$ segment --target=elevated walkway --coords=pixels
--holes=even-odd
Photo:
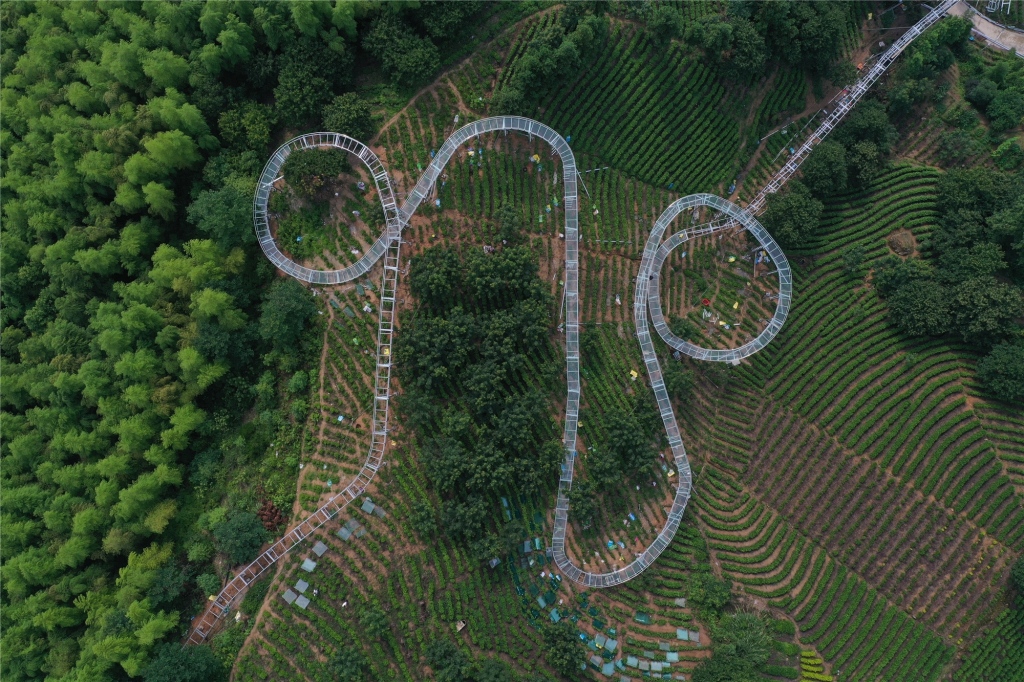
[[[567,142],[551,128],[535,120],[517,116],[499,116],[478,120],[455,131],[441,146],[403,205],[398,208],[386,169],[369,147],[341,133],[315,132],[289,140],[272,155],[260,177],[254,200],[254,224],[261,248],[274,265],[299,280],[313,284],[338,284],[366,274],[380,258],[384,258],[377,346],[373,423],[370,449],[360,472],[342,491],[280,538],[227,584],[208,609],[194,623],[187,642],[203,643],[247,587],[285,554],[334,517],[367,489],[380,465],[387,443],[390,390],[391,351],[402,231],[457,149],[471,139],[490,132],[517,131],[546,141],[562,162],[565,215],[565,306],[566,366],[568,389],[563,437],[565,458],[561,468],[552,541],[554,563],[568,578],[591,589],[622,584],[642,573],[667,548],[676,533],[692,491],[692,474],[650,333],[647,311],[656,331],[672,347],[703,361],[736,362],[762,349],[781,328],[791,304],[792,280],[784,253],[754,217],[763,210],[768,195],[781,189],[818,142],[822,141],[909,44],[955,5],[958,0],[944,0],[890,47],[858,81],[808,141],[804,143],[745,209],[710,194],[691,195],[674,202],[657,220],[648,239],[638,275],[634,314],[643,357],[679,474],[678,485],[666,523],[653,542],[626,567],[605,573],[588,572],[575,565],[564,552],[569,509],[568,495],[573,481],[580,400],[579,309],[579,229],[576,161]],[[670,250],[695,236],[741,227],[750,231],[778,265],[780,294],[776,311],[767,328],[747,345],[728,350],[701,349],[672,335],[664,321],[657,292],[661,268]],[[282,253],[270,233],[267,201],[285,160],[295,150],[336,146],[358,156],[371,171],[386,216],[386,229],[371,249],[353,265],[340,270],[313,270],[296,263]],[[709,206],[725,217],[678,233],[661,243],[668,226],[681,211],[698,206]]]

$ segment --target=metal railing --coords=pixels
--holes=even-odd
[[[294,277],[306,282],[324,284],[348,281],[366,273],[381,255],[385,256],[381,281],[375,376],[375,397],[373,405],[371,439],[367,457],[358,473],[341,492],[333,496],[315,512],[292,528],[229,581],[205,611],[192,625],[188,641],[194,643],[204,642],[219,621],[226,616],[234,602],[253,581],[312,533],[333,518],[367,489],[380,466],[386,446],[389,411],[391,352],[396,304],[397,281],[402,227],[389,178],[378,158],[370,149],[358,141],[341,134],[320,132],[303,135],[288,141],[273,154],[261,175],[254,201],[254,224],[261,248],[275,265]],[[356,154],[367,166],[373,175],[386,220],[385,232],[373,247],[379,249],[374,261],[366,262],[365,255],[355,266],[339,271],[317,271],[297,265],[279,250],[270,232],[267,205],[272,185],[284,162],[293,150],[334,147]]]
[[[638,279],[635,315],[645,314],[649,307],[651,320],[658,334],[671,347],[697,360],[735,363],[763,349],[781,329],[790,309],[792,298],[792,275],[788,260],[781,248],[770,235],[749,212],[722,198],[708,194],[698,194],[684,197],[671,204],[655,223],[644,251]],[[726,229],[734,225],[742,226],[753,235],[775,264],[779,280],[779,291],[776,309],[766,326],[754,339],[734,349],[710,349],[701,347],[684,340],[672,333],[664,318],[660,300],[660,271],[670,252],[691,239]],[[682,212],[701,206],[709,206],[727,217],[708,224],[676,233],[662,243],[661,239],[669,224]]]
[[[432,189],[446,164],[464,142],[489,132],[516,131],[545,140],[562,162],[565,215],[565,301],[566,365],[568,389],[563,439],[566,456],[561,466],[552,540],[553,557],[558,568],[570,579],[589,588],[603,588],[626,582],[644,571],[667,548],[678,529],[692,491],[692,474],[650,333],[647,310],[656,331],[674,348],[700,360],[735,361],[761,350],[781,328],[791,304],[792,276],[784,253],[754,217],[764,209],[767,196],[777,191],[796,171],[815,145],[823,139],[912,41],[944,14],[958,0],[944,0],[889,48],[847,93],[810,139],[799,148],[745,209],[710,194],[691,195],[674,202],[657,220],[646,244],[637,280],[634,314],[644,360],[679,475],[679,482],[665,525],[652,543],[625,567],[604,573],[587,572],[572,563],[565,551],[570,489],[573,481],[580,400],[579,312],[579,230],[576,162],[568,143],[550,127],[526,117],[502,116],[481,119],[456,130],[443,144],[399,209],[386,170],[374,152],[358,141],[340,133],[318,132],[293,138],[274,152],[261,174],[254,201],[254,224],[261,248],[274,265],[294,277],[310,284],[339,284],[368,273],[377,261],[384,257],[379,314],[372,437],[368,455],[360,472],[341,492],[285,534],[231,580],[193,626],[188,641],[195,644],[204,641],[250,583],[303,540],[334,517],[368,488],[381,464],[386,445],[389,410],[391,354],[402,230]],[[741,226],[750,231],[776,263],[780,279],[779,303],[770,324],[752,341],[736,349],[718,350],[699,348],[672,335],[665,324],[658,293],[661,268],[670,251],[691,238]],[[314,270],[297,264],[280,251],[271,234],[267,202],[283,164],[293,150],[335,147],[357,155],[371,171],[386,218],[385,232],[355,264],[339,270]],[[678,233],[661,243],[668,225],[685,209],[707,205],[726,217]]]
[[[768,195],[776,193],[797,170],[810,153],[814,146],[831,133],[843,118],[907,47],[926,30],[943,17],[946,13],[959,0],[945,0],[933,9],[888,47],[837,103],[817,129],[790,157],[784,165],[746,207],[749,213],[756,216],[762,212]]]
[[[826,138],[846,115],[913,40],[944,16],[958,0],[944,0],[909,29],[889,47],[843,96],[835,100],[835,106],[818,127],[798,148],[743,210],[725,200],[711,195],[692,195],[681,199],[669,206],[656,223],[644,254],[645,262],[651,248],[657,248],[652,256],[648,278],[650,294],[646,299],[656,331],[669,346],[695,359],[710,361],[735,362],[761,350],[780,330],[788,313],[792,298],[792,274],[784,252],[754,217],[764,211],[768,196],[778,191],[797,171],[816,145]],[[694,237],[742,227],[750,231],[776,264],[779,280],[779,292],[776,310],[764,329],[751,341],[735,349],[707,349],[688,342],[673,334],[664,320],[659,293],[660,270],[670,251]],[[710,206],[725,216],[676,233],[663,243],[659,243],[665,226],[684,209],[703,205]]]

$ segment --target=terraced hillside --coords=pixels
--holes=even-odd
[[[793,620],[795,631],[775,663],[854,680],[936,680],[969,645],[980,652],[960,676],[995,667],[1010,617],[997,621],[1009,566],[1024,548],[1024,416],[982,397],[973,378],[974,355],[956,344],[903,338],[892,326],[866,275],[871,261],[889,252],[888,236],[905,229],[923,250],[935,217],[936,169],[898,162],[866,189],[830,201],[818,236],[789,256],[796,263],[795,303],[786,327],[768,349],[728,375],[692,366],[700,378],[693,399],[676,407],[697,476],[694,504],[678,537],[644,578],[612,590],[581,594],[552,574],[544,550],[553,498],[495,500],[492,523],[515,529],[516,549],[504,563],[490,569],[436,532],[437,520],[410,434],[395,429],[392,452],[370,497],[383,513],[353,509],[319,537],[327,551],[317,558],[310,547],[284,562],[235,668],[236,679],[330,679],[332,659],[343,649],[358,648],[376,678],[422,679],[429,639],[439,632],[484,655],[501,655],[522,672],[543,670],[541,630],[554,608],[595,643],[615,637],[623,658],[658,659],[687,671],[708,655],[709,633],[692,608],[678,604],[702,570],[733,580],[740,606]],[[651,221],[680,193],[721,188],[735,173],[746,133],[806,98],[805,83],[790,73],[775,74],[776,88],[760,104],[730,99],[716,76],[677,47],[657,53],[630,22],[614,22],[603,60],[565,92],[548,93],[537,116],[573,140],[587,190],[581,195],[581,321],[595,331],[594,363],[584,363],[584,407],[580,428],[585,444],[602,440],[604,413],[627,404],[637,363],[630,306],[638,254]],[[548,153],[524,138],[493,136],[461,150],[450,165],[435,203],[415,218],[405,236],[404,257],[439,241],[472,250],[498,244],[497,210],[506,200],[519,209],[532,248],[557,300],[561,283],[560,194]],[[366,438],[360,419],[369,396],[367,344],[375,301],[372,289],[327,292],[324,364],[312,426],[320,444],[311,449],[299,502],[307,509],[352,468]],[[410,187],[448,132],[484,112],[483,97],[508,74],[529,35],[554,19],[549,12],[526,22],[518,35],[504,37],[507,56],[481,51],[418,97],[383,128],[376,146],[401,186]],[[569,551],[595,565],[620,563],[664,518],[659,495],[626,487],[613,501],[636,518],[601,511],[594,528],[572,527]],[[683,301],[698,291],[683,276],[666,278],[667,299]],[[847,273],[842,255],[855,245],[865,248],[865,267]],[[303,609],[282,599],[302,579],[310,604]],[[752,182],[767,176],[773,162],[764,154],[748,176]],[[555,376],[524,379],[545,382],[553,396],[565,393]],[[668,468],[651,476],[660,492],[671,485]],[[782,150],[786,137],[769,141],[765,154]],[[318,562],[312,573],[301,568],[304,558]],[[638,678],[639,667],[614,671]],[[979,640],[981,629],[994,625],[995,633]],[[665,268],[686,266],[681,256]]]
[[[840,258],[845,248],[863,246],[869,261],[888,253],[887,237],[899,228],[911,231],[919,242],[926,239],[933,220],[937,170],[898,164],[864,191],[838,198],[827,207],[823,230],[814,242],[789,256],[804,265],[797,270],[794,310],[775,344],[758,356],[719,395],[704,395],[687,426],[710,464],[696,495],[698,515],[720,569],[760,604],[782,609],[796,620],[802,642],[813,645],[845,679],[936,679],[954,652],[993,620],[1003,597],[1008,567],[1021,550],[1024,529],[1015,458],[1019,461],[1019,415],[981,399],[972,378],[972,355],[946,342],[905,339],[886,322],[886,313],[862,273],[847,273]]]

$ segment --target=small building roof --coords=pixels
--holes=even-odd
[[[686,606],[686,598],[676,598],[674,601],[675,605],[681,607],[685,608]]]
[[[689,640],[689,635],[687,630],[682,628],[677,628],[676,632],[676,636],[678,640],[687,641]]]
[[[660,650],[662,651],[666,651],[666,652],[671,650],[669,643],[665,642],[660,642],[660,640],[658,645]]]
[[[307,558],[302,561],[301,568],[308,572],[313,572],[316,567],[317,563],[309,558]]]
[[[301,579],[299,579],[295,585],[295,590],[301,593],[305,593],[309,587],[309,583]]]
[[[638,667],[639,659],[635,656],[629,655],[631,656],[627,656],[626,662],[626,666],[634,668]]]
[[[651,662],[650,666],[651,672],[662,672],[663,666],[662,662]]]
[[[695,630],[689,630],[689,641],[699,643],[700,641],[700,635],[699,631]]]
[[[617,647],[617,640],[608,638],[604,645],[605,649],[609,652],[614,652]]]
[[[667,652],[666,655],[666,662],[679,662],[679,654],[676,652]]]
[[[611,662],[606,662],[603,666],[601,671],[603,675],[607,676],[611,676],[614,672],[614,664]]]
[[[369,498],[365,498],[360,508],[364,512],[368,514],[373,513],[376,506]]]
[[[351,530],[346,527],[342,527],[337,534],[341,539],[347,541],[351,538],[353,534]]]
[[[602,660],[600,656],[592,655],[589,660],[592,666],[599,669],[602,667]]]
[[[374,514],[380,518],[385,518],[386,514],[385,510],[379,505],[375,505]]]
[[[557,609],[553,608],[550,613],[550,619],[556,623],[560,621],[561,617]]]
[[[297,594],[290,589],[287,589],[283,594],[282,597],[288,604],[293,604],[297,597]]]
[[[310,602],[309,598],[303,595],[302,595],[297,598],[295,603],[298,607],[302,609],[306,609]]]
[[[322,541],[317,541],[313,547],[313,551],[318,557],[322,557],[325,552],[327,552],[328,548]]]

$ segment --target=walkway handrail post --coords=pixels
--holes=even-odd
[[[958,0],[944,0],[883,53],[828,116],[744,210],[723,199],[707,194],[686,196],[672,204],[656,221],[644,250],[635,294],[634,313],[642,353],[680,478],[667,520],[654,542],[625,567],[604,573],[589,573],[574,565],[565,552],[569,499],[574,469],[580,398],[579,311],[579,236],[577,178],[582,185],[571,149],[562,137],[542,123],[521,116],[500,116],[478,120],[454,131],[440,148],[401,207],[397,205],[386,169],[370,148],[345,134],[326,132],[311,133],[291,139],[272,154],[260,176],[254,196],[253,218],[258,242],[268,259],[285,273],[310,284],[340,284],[364,275],[384,256],[381,280],[373,416],[369,452],[361,470],[342,491],[290,530],[227,583],[208,610],[194,624],[187,642],[202,643],[248,585],[290,550],[340,512],[367,489],[380,466],[387,445],[391,358],[402,231],[454,153],[471,137],[494,131],[518,131],[544,139],[562,161],[565,212],[566,362],[569,388],[563,437],[565,456],[559,481],[552,541],[553,557],[558,568],[572,580],[588,587],[608,587],[628,581],[646,569],[671,544],[691,495],[692,474],[650,334],[647,311],[655,328],[671,347],[703,360],[734,362],[762,349],[780,329],[791,304],[792,278],[784,253],[755,218],[764,208],[768,194],[774,193],[796,172],[815,144],[824,139],[896,58],[920,34],[944,15]],[[737,349],[720,351],[699,348],[673,336],[665,324],[657,292],[661,267],[672,248],[694,237],[738,226],[748,229],[776,262],[780,283],[779,301],[774,317],[758,337]],[[386,218],[385,232],[357,262],[340,270],[314,270],[295,263],[278,248],[270,229],[268,201],[280,171],[292,151],[328,146],[358,155],[371,171]],[[711,206],[727,218],[686,230],[660,242],[669,224],[682,210],[699,205]]]

